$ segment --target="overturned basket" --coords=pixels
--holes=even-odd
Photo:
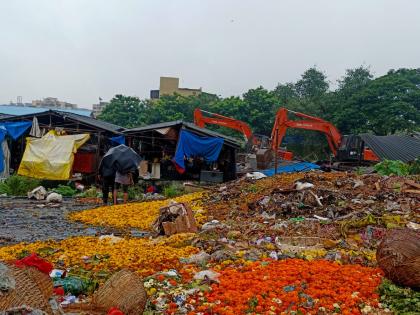
[[[128,270],[121,270],[113,275],[107,282],[94,293],[92,304],[98,308],[105,309],[109,309],[112,307],[118,307],[125,315],[137,315],[143,313],[147,300],[147,295],[143,285],[143,282],[141,277],[135,273]]]
[[[415,288],[420,288],[420,233],[407,228],[405,229],[395,229],[388,232],[379,245],[377,249],[376,257],[378,264],[385,274],[387,278],[398,284]]]
[[[5,264],[9,269],[15,281],[15,288],[3,294],[0,299],[0,311],[5,311],[15,307],[19,307],[23,305],[29,306],[35,309],[41,310],[48,314],[53,314],[52,310],[49,304],[48,300],[52,294],[53,290],[53,285],[48,275],[45,274],[32,267],[19,268],[11,264]]]

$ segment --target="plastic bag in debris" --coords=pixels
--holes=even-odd
[[[69,276],[65,278],[53,278],[54,287],[59,287],[59,286],[63,287],[63,288],[66,293],[70,293],[77,296],[81,294],[87,294],[91,293],[95,290],[97,286],[96,282],[78,277],[73,276]]]
[[[47,193],[46,189],[42,186],[38,186],[40,187],[37,187],[30,192],[28,192],[28,199],[44,200],[47,194]]]
[[[191,256],[190,257],[181,259],[181,262],[189,264],[193,264],[200,265],[207,263],[211,256],[205,252],[203,251],[200,252]]]
[[[310,183],[304,182],[306,183],[303,183],[299,181],[298,180],[295,184],[295,189],[298,190],[298,191],[307,189],[315,187],[314,186],[314,185]]]
[[[39,257],[34,253],[32,253],[32,254],[22,259],[15,262],[15,265],[20,268],[23,268],[27,266],[36,268],[40,271],[44,273],[49,275],[50,273],[53,269],[53,265],[49,262]]]
[[[103,235],[99,237],[99,241],[109,241],[110,244],[115,244],[121,241],[122,239],[122,238],[114,236],[113,234],[109,235]]]
[[[198,272],[194,275],[193,279],[196,280],[208,280],[206,279],[213,281],[218,282],[218,278],[220,275],[220,274],[211,270],[204,270],[199,272]]]
[[[54,192],[50,194],[49,194],[46,199],[47,203],[60,203],[64,200],[63,199],[62,195]]]
[[[16,283],[12,273],[8,267],[8,266],[2,263],[0,263],[0,291],[4,291],[7,292],[7,291],[15,289]]]
[[[267,177],[266,175],[260,172],[251,172],[246,174],[246,178],[256,180],[261,179]]]
[[[54,269],[49,273],[51,274],[49,274],[51,278],[58,278],[62,277],[65,272],[64,270]]]
[[[203,223],[202,229],[203,231],[207,231],[219,228],[222,229],[228,227],[225,224],[221,223],[217,220],[213,220],[204,224]]]

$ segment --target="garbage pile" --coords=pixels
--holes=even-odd
[[[72,214],[71,219],[90,224],[131,229],[137,228],[150,233],[147,238],[137,238],[130,235],[105,235],[94,237],[76,237],[57,242],[40,242],[0,247],[0,259],[14,259],[26,253],[36,252],[54,265],[56,276],[52,278],[57,290],[62,287],[60,305],[75,306],[94,300],[98,285],[102,285],[120,270],[129,270],[142,277],[147,302],[139,285],[137,299],[142,301],[145,314],[291,314],[385,314],[414,313],[418,310],[420,297],[417,291],[401,286],[405,284],[394,277],[402,256],[413,252],[409,246],[404,250],[385,242],[392,231],[402,229],[412,236],[420,233],[420,198],[418,178],[393,176],[361,175],[350,173],[312,171],[305,173],[284,174],[272,177],[249,176],[196,193],[175,198],[176,203],[164,200],[97,208]],[[121,302],[135,290],[110,290]],[[380,263],[382,245],[384,249],[389,269]],[[126,314],[131,312],[119,305],[115,314]],[[404,271],[405,279],[410,279],[409,272],[419,272],[412,267]],[[397,254],[390,260],[386,253],[390,250]],[[194,229],[183,229],[191,223]]]

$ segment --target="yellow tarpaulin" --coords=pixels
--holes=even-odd
[[[74,153],[90,138],[89,134],[83,134],[59,136],[54,131],[50,131],[45,136],[40,139],[36,138],[27,138],[27,142],[24,154],[17,174],[41,179],[58,180],[68,180],[71,176],[74,159]]]

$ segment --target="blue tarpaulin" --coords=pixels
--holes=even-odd
[[[121,144],[125,145],[125,136],[123,135],[120,136],[112,137],[111,136],[110,140],[115,143],[119,145]]]
[[[201,157],[205,159],[205,161],[212,162],[216,161],[218,158],[224,142],[224,139],[215,137],[202,137],[194,134],[185,130],[181,130],[174,159],[174,161],[178,167],[178,169],[181,173],[185,171],[185,167],[184,158],[197,157]]]
[[[291,164],[292,165],[279,166],[277,169],[277,174],[298,172],[307,171],[321,168],[317,165],[312,163],[306,162],[297,162],[299,163]],[[275,168],[271,168],[273,169],[269,169],[260,171],[262,173],[266,175],[267,176],[273,176],[275,173]]]
[[[4,168],[4,154],[1,145],[6,135],[8,135],[14,140],[18,139],[32,124],[31,122],[3,122],[5,123],[0,123],[0,173],[3,172]]]

